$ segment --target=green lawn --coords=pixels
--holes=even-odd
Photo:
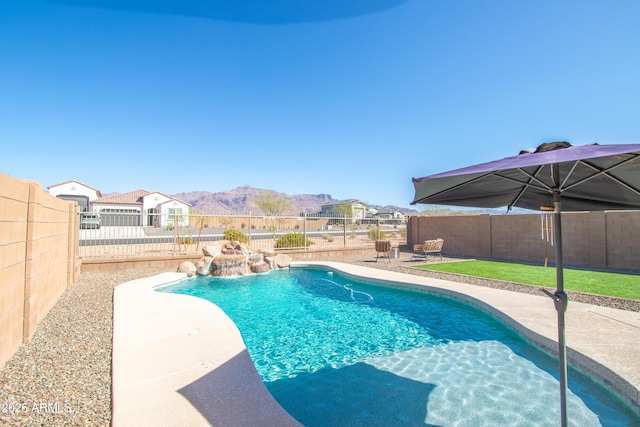
[[[554,266],[546,267],[512,263],[474,260],[461,262],[421,265],[416,268],[461,274],[472,276],[556,288],[556,271]],[[564,268],[564,285],[566,290],[570,290],[631,299],[640,299],[640,275],[599,272]]]

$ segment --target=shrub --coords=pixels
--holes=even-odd
[[[288,248],[292,248],[307,247],[314,243],[309,240],[310,239],[305,239],[304,235],[300,233],[290,233],[282,235],[278,238],[275,244],[275,248],[279,249]]]
[[[244,233],[236,229],[225,229],[223,235],[225,240],[233,241],[237,241],[241,243],[247,243],[248,239],[247,235]]]
[[[373,240],[382,240],[386,238],[387,237],[385,233],[382,231],[377,230],[379,229],[370,229],[368,233],[370,239]]]
[[[334,236],[330,234],[323,234],[321,237],[329,242],[333,242],[334,240]]]

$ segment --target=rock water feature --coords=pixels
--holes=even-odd
[[[283,254],[276,254],[275,252],[261,249],[255,250],[247,245],[232,241],[221,241],[214,244],[203,247],[203,257],[195,265],[191,262],[183,262],[177,271],[187,273],[188,276],[198,275],[227,276],[241,276],[259,273],[265,273],[274,269],[288,267],[291,261],[290,256]]]

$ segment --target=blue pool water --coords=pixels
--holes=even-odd
[[[559,421],[559,390],[556,361],[528,343],[511,329],[482,311],[451,299],[420,292],[364,283],[321,269],[292,269],[233,279],[198,277],[165,287],[161,291],[192,295],[206,299],[221,307],[238,327],[259,374],[270,392],[288,412],[306,426],[387,426],[436,425],[440,426],[557,425]],[[619,399],[580,373],[570,370],[568,409],[570,426],[640,426],[639,417]]]

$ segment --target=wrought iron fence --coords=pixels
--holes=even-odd
[[[373,247],[376,239],[391,239],[401,243],[406,242],[406,227],[401,221],[342,217],[313,216],[309,215],[272,217],[249,214],[231,215],[216,215],[200,214],[178,215],[151,213],[121,212],[80,213],[77,254],[84,258],[114,258],[168,255],[191,255],[202,253],[202,247],[220,240],[232,240],[247,244],[254,249],[276,250],[312,250],[330,248],[350,248]]]

